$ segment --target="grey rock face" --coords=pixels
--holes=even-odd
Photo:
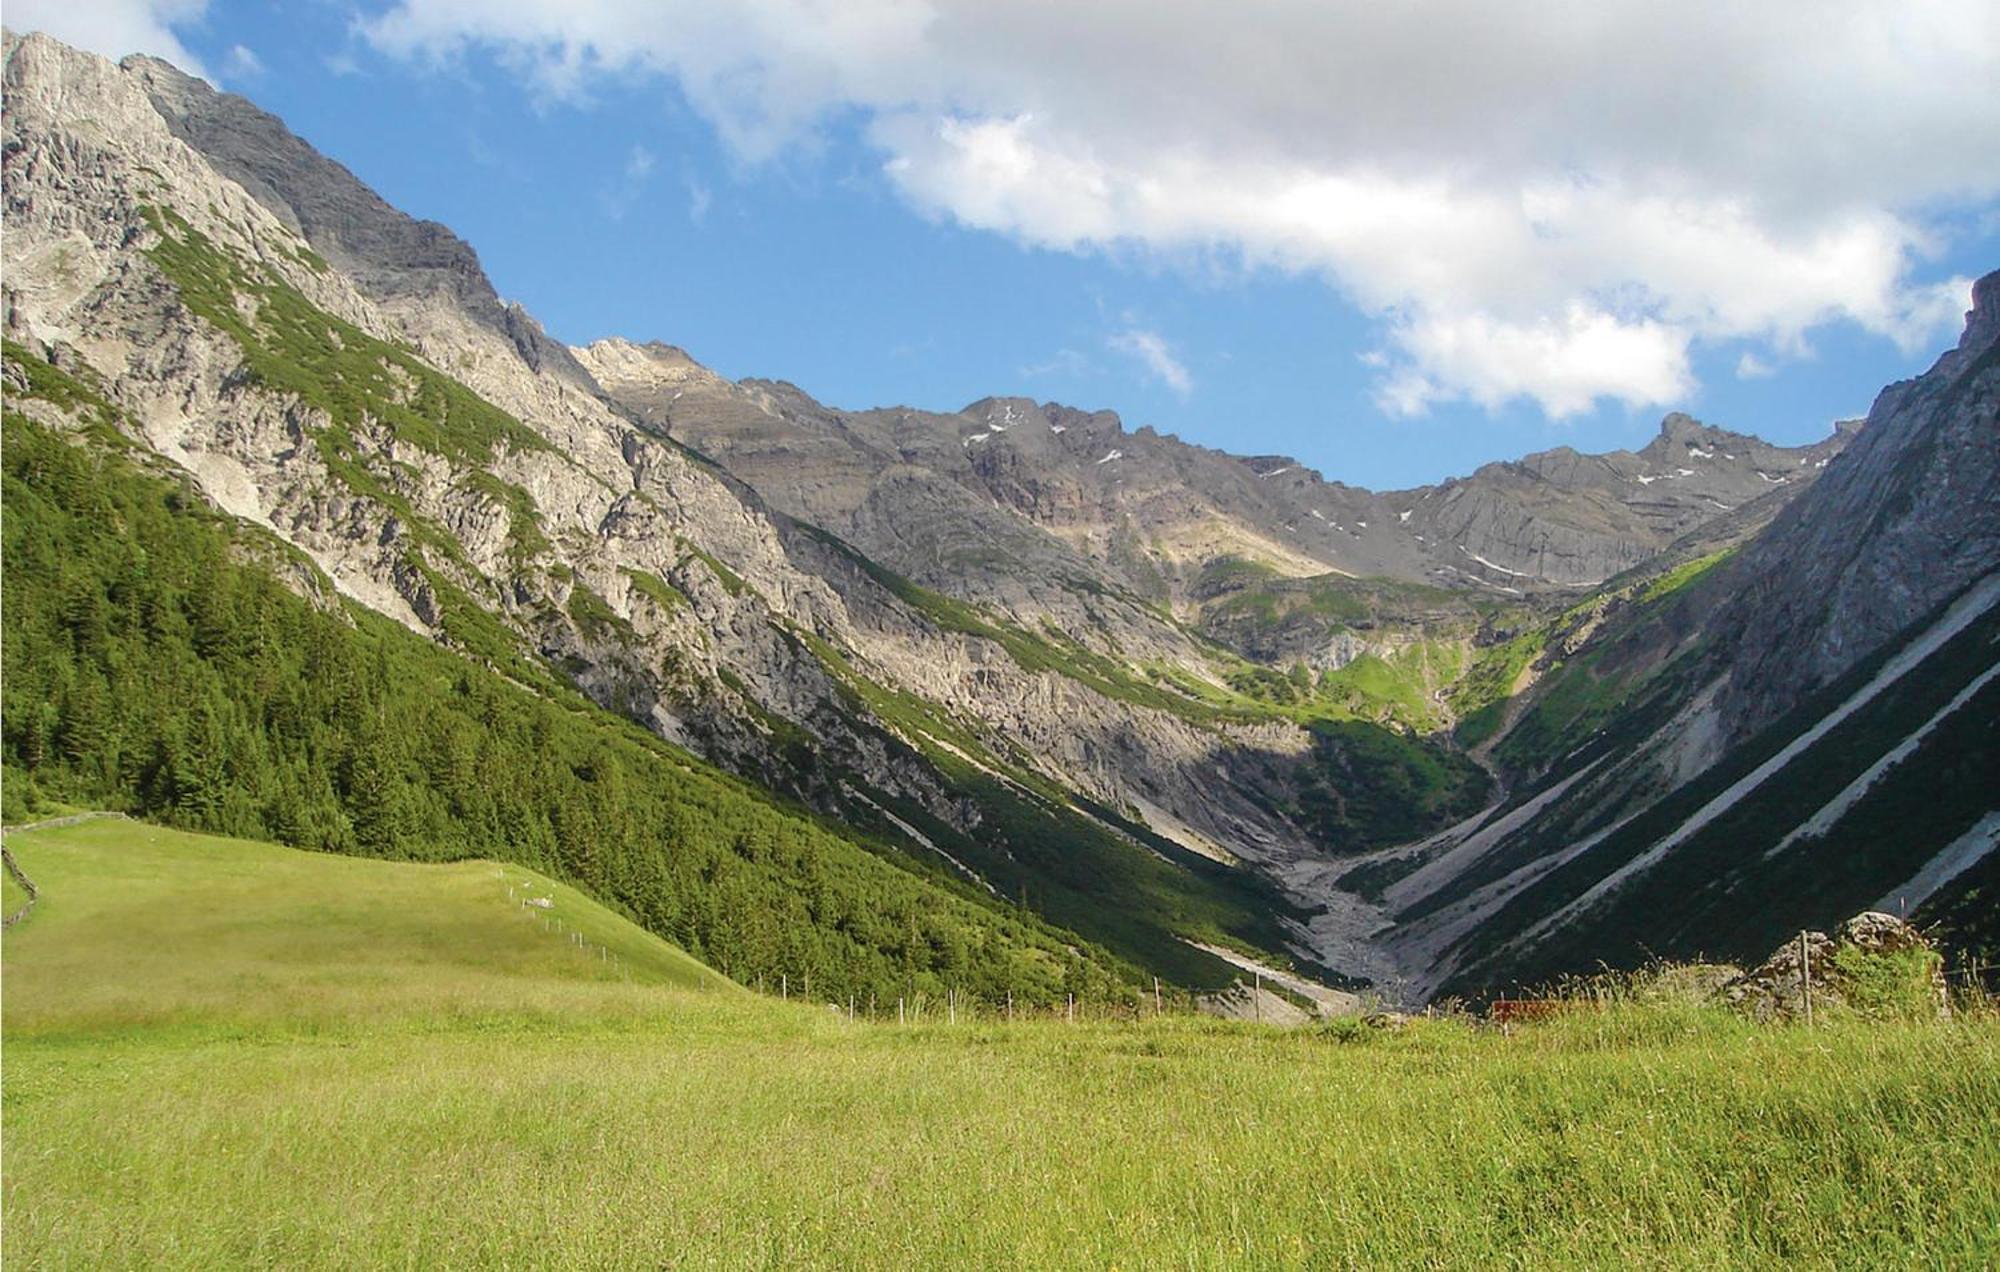
[[[255,109],[142,59],[120,67],[38,36],[5,39],[5,325],[8,336],[55,360],[89,369],[133,422],[140,443],[186,471],[215,503],[304,550],[344,594],[441,640],[450,607],[475,604],[604,704],[724,764],[832,813],[854,815],[850,784],[905,803],[964,835],[979,832],[982,814],[903,723],[877,717],[814,649],[832,650],[856,674],[913,700],[1053,788],[1083,796],[1062,811],[1145,853],[1118,819],[1145,807],[1163,831],[1242,862],[1315,850],[1284,810],[1310,758],[1311,739],[1290,723],[1202,724],[1013,658],[997,640],[941,624],[750,488],[607,403],[587,370],[537,339],[530,319],[499,305],[464,245],[395,212]],[[495,445],[489,461],[426,451],[377,418],[343,420],[365,483],[332,468],[319,444],[332,423],[326,408],[243,375],[244,348],[190,306],[153,252],[167,238],[219,254],[254,277],[455,379],[540,439]],[[1048,579],[1091,575],[1087,560],[1058,538],[1012,518],[921,464],[874,483],[838,531],[923,533],[934,577],[975,566],[982,550],[1027,607],[1044,591],[1077,631],[1123,631],[1131,657],[1189,655],[1189,638],[1111,590],[1072,592]],[[778,418],[803,411],[802,396],[782,385],[750,384],[729,393]],[[586,588],[612,617],[594,624],[574,617]],[[513,532],[526,515],[537,531],[524,547]],[[1047,573],[1019,573],[1018,560],[1046,562]],[[913,531],[908,509],[929,509]]]
[[[204,157],[223,176],[236,183],[376,301],[437,294],[507,337],[532,370],[548,364],[582,376],[565,346],[548,338],[520,308],[501,303],[471,247],[441,223],[417,220],[388,204],[342,165],[320,154],[277,119],[240,96],[224,93],[158,59],[136,55],[122,64],[140,83],[172,133]]]
[[[1813,446],[1786,449],[1670,414],[1655,441],[1641,451],[1585,456],[1564,447],[1435,486],[1379,494],[1329,481],[1284,456],[1238,457],[1123,425],[1115,415],[1017,399],[984,399],[948,416],[905,409],[843,412],[819,404],[794,386],[757,381],[735,385],[703,369],[679,349],[606,341],[577,353],[615,399],[739,475],[786,511],[850,533],[870,552],[919,579],[938,565],[910,547],[937,537],[924,525],[957,500],[965,531],[1021,560],[1022,572],[1181,604],[1204,566],[1227,556],[1263,562],[1293,577],[1342,572],[1504,594],[1594,584],[1654,556],[1675,541],[1731,513],[1758,525],[1813,480],[1852,433],[1846,429]],[[980,594],[1006,583],[953,559],[938,582]],[[931,486],[898,526],[902,503],[878,497],[884,486],[906,495],[918,477]]]
[[[2000,566],[2000,276],[2000,270],[1977,281],[1961,341],[1924,376],[1885,388],[1852,447],[1829,468],[1811,498],[1793,505],[1732,567],[1739,589],[1717,622],[1736,650],[1723,707],[1733,737],[1742,738],[1770,721],[1805,693],[1832,680],[1905,627]]]
[[[1901,530],[1791,592],[1788,613],[1831,668],[1906,610],[1991,560],[1991,354],[1962,348],[1952,389],[1927,381],[1879,404],[1859,455],[1828,463],[1848,435],[1790,451],[1672,417],[1643,451],[1595,457],[1557,450],[1421,490],[1378,494],[1330,482],[1281,457],[1236,457],[1061,406],[991,398],[954,413],[832,410],[782,381],[725,381],[674,348],[607,342],[571,354],[494,294],[469,247],[441,227],[406,218],[255,107],[144,58],[117,67],[36,36],[6,39],[4,326],[10,338],[96,373],[154,453],[187,471],[212,501],[309,553],[344,594],[437,637],[456,590],[570,673],[585,692],[670,738],[827,811],[853,814],[850,783],[919,808],[957,832],[982,835],[981,814],[910,729],[861,706],[820,648],[1033,774],[1109,810],[1101,826],[1135,844],[1121,818],[1196,851],[1305,881],[1293,895],[1346,905],[1306,803],[1340,801],[1306,731],[1282,715],[1207,720],[1148,699],[1171,674],[1219,685],[1201,630],[1267,661],[1330,668],[1428,632],[1471,644],[1499,600],[1600,579],[1690,535],[1748,534],[1824,471],[1876,474],[1843,496],[1862,522],[1956,466],[1955,506],[1884,513]],[[539,442],[496,446],[489,463],[424,451],[377,419],[353,424],[356,459],[381,486],[362,490],[333,470],[316,444],[331,424],[326,408],[251,381],[235,340],[193,311],[150,253],[165,232],[140,207],[169,208],[218,250],[369,336],[406,350],[518,420]],[[976,623],[952,623],[874,562],[1066,653],[1079,648],[1136,677],[1121,686],[1022,660]],[[1231,557],[1267,566],[1291,623],[1204,628],[1208,567]],[[1363,618],[1313,619],[1310,581],[1348,574],[1390,590]],[[1371,903],[1316,916],[1299,941],[1331,962],[1378,913]],[[1838,513],[1797,514],[1771,570],[1839,546]],[[1936,420],[1934,446],[1871,438],[1914,412]],[[1747,649],[1779,650],[1748,605],[1732,627]],[[1925,535],[1964,531],[1941,569],[1918,561]],[[572,617],[585,588],[617,619],[609,630]],[[540,541],[523,551],[513,531],[520,506],[531,511]],[[1990,333],[1995,288],[1982,284],[1981,321]],[[794,728],[815,762],[785,758]],[[1870,590],[1907,573],[1887,603]],[[1948,458],[1985,441],[1985,461]],[[865,553],[859,562],[815,526]]]

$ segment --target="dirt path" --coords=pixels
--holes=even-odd
[[[1334,989],[1262,963],[1228,948],[1182,938],[1183,942],[1310,1000],[1315,1004],[1321,1015],[1353,1014],[1361,1010],[1361,999],[1355,994]]]

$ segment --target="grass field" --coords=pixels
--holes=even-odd
[[[872,1024],[741,992],[623,920],[515,867],[369,863],[107,821],[8,837],[43,900],[4,943],[5,1258],[9,1267],[70,1266],[1264,1266],[1581,1264],[1599,1266],[1983,1266],[2000,1257],[2000,1034],[1994,1022],[1757,1028],[1698,1005],[1630,1005],[1499,1035],[1440,1020],[1391,1034],[1350,1026],[1289,1033],[1204,1019]],[[585,934],[586,949],[549,927],[552,916]],[[551,896],[552,911],[523,910],[520,895]]]

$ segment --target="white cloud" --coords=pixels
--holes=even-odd
[[[223,75],[230,80],[242,81],[260,78],[265,69],[258,55],[248,47],[240,43],[232,46],[224,58]]]
[[[1051,375],[1078,376],[1088,373],[1094,369],[1091,361],[1087,356],[1072,348],[1062,347],[1044,361],[1024,365],[1018,368],[1018,374],[1025,378],[1038,378]]]
[[[764,159],[836,119],[859,118],[894,187],[925,212],[1057,250],[1151,254],[1193,264],[1216,260],[1320,275],[1383,325],[1378,398],[1403,411],[1451,397],[1493,404],[1524,396],[1561,416],[1606,396],[1634,404],[1670,402],[1693,387],[1688,354],[1696,343],[1750,340],[1771,358],[1802,354],[1811,328],[1842,318],[1913,349],[1938,339],[1963,310],[1967,280],[1917,287],[1911,273],[1938,246],[1924,210],[1954,203],[1978,209],[2000,194],[2000,117],[1989,97],[2000,76],[2000,11],[1987,0],[1844,0],[1840,3],[1611,0],[1521,14],[1496,0],[1429,0],[1365,6],[1276,1],[1222,22],[1207,0],[1105,0],[1085,6],[996,5],[972,0],[679,0],[667,14],[647,0],[403,0],[365,28],[378,47],[403,56],[452,57],[474,44],[492,49],[547,96],[582,97],[598,76],[669,76],[742,158]]]
[[[618,179],[599,194],[600,202],[607,216],[614,221],[622,220],[639,199],[657,163],[656,156],[643,145],[635,144],[629,149]]]
[[[1106,346],[1113,351],[1125,354],[1139,361],[1151,377],[1162,383],[1179,396],[1186,397],[1193,389],[1193,380],[1185,365],[1177,359],[1166,342],[1157,332],[1134,328],[1111,334],[1106,340]]]
[[[1739,358],[1735,372],[1736,378],[1747,380],[1768,378],[1776,373],[1777,368],[1752,352],[1746,351]]]
[[[698,228],[705,225],[713,200],[713,193],[709,186],[690,175],[686,182],[689,194],[688,215],[690,222]]]
[[[208,0],[8,0],[4,16],[8,29],[19,32],[41,31],[78,48],[116,59],[137,52],[162,58],[191,73],[207,77],[202,64],[173,33],[172,26],[196,21],[204,16]]]

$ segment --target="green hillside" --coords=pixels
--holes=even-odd
[[[780,802],[770,789],[726,774],[586,698],[509,625],[417,554],[411,559],[441,606],[436,644],[338,595],[313,564],[274,537],[226,516],[118,433],[116,409],[90,386],[10,342],[7,347],[5,676],[15,689],[0,746],[10,818],[50,800],[120,809],[190,828],[365,855],[436,860],[493,854],[569,879],[748,984],[808,976],[858,992],[966,992],[990,1001],[1124,998],[1156,973],[1183,987],[1218,988],[1235,972],[1181,938],[1267,952],[1285,949],[1293,909],[1268,881],[1203,859],[996,756],[1004,782],[963,758],[984,745],[943,725],[950,746],[926,746],[941,717],[931,705],[870,683],[829,647],[795,638],[800,657],[819,657],[852,693],[853,726],[893,751],[909,751],[869,714],[903,725],[946,788],[979,822],[971,834],[886,791],[851,802],[841,825]],[[801,730],[746,699],[801,771],[788,789],[868,784]],[[881,816],[885,806],[992,887],[972,884]],[[24,413],[33,399],[90,429],[62,436]],[[604,603],[579,589],[568,606],[579,624],[603,621]]]
[[[42,894],[30,916],[7,938],[5,1028],[10,1045],[29,1038],[201,1026],[305,1028],[365,1018],[377,1024],[418,1022],[497,1011],[608,1011],[657,988],[741,997],[743,991],[676,948],[569,887],[521,867],[479,860],[437,865],[374,861],[180,832],[119,819],[101,819],[70,826],[8,835],[9,847]]]
[[[1818,1028],[1758,1028],[1686,1001],[1638,1001],[1519,1030],[1512,1038],[1443,1019],[1385,1033],[1354,1024],[1291,1033],[1200,1018],[949,1020],[935,1001],[908,1027],[735,991],[671,948],[557,884],[490,862],[425,865],[361,860],[103,821],[8,836],[44,900],[4,941],[5,1252],[9,1267],[744,1266],[1982,1266],[2000,1252],[2000,1122],[2000,1025],[1823,1020]],[[619,956],[616,964],[547,927],[555,916]],[[528,914],[519,894],[552,896],[551,912]]]
[[[105,442],[71,442],[10,409],[5,415],[4,628],[6,816],[19,821],[48,801],[117,809],[195,829],[367,856],[427,860],[498,857],[568,880],[746,984],[810,976],[831,991],[883,994],[959,991],[993,1001],[1125,998],[1140,978],[1132,963],[886,846],[866,844],[719,771],[543,677],[534,687],[338,597],[310,563]],[[1228,974],[1221,962],[1197,955],[1218,982]]]

